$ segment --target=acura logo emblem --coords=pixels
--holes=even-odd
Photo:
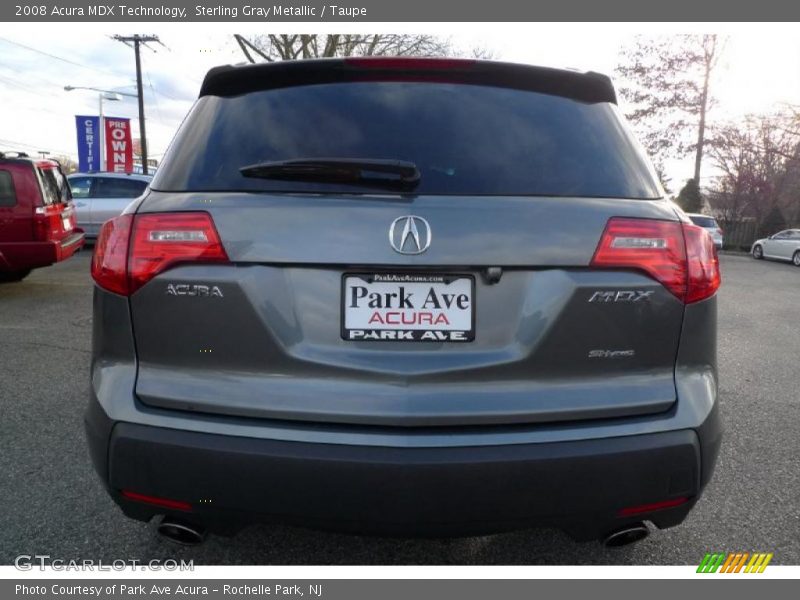
[[[389,240],[392,247],[398,253],[410,255],[420,254],[424,252],[429,248],[432,238],[432,233],[429,223],[423,218],[418,216],[408,215],[397,218],[393,221],[389,230]]]

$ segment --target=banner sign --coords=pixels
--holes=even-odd
[[[76,116],[77,142],[78,146],[79,168],[80,172],[92,172],[100,170],[100,155],[101,151],[100,144],[99,117],[95,116]]]
[[[124,118],[113,118],[105,117],[106,171],[122,173],[131,173],[133,170],[133,147],[130,126],[130,119]]]

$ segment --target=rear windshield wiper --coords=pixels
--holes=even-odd
[[[370,186],[389,188],[413,188],[419,183],[420,177],[419,171],[413,162],[399,160],[360,158],[306,158],[263,162],[243,167],[239,170],[243,176],[248,177],[284,180],[296,180]]]

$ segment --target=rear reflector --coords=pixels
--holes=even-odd
[[[709,234],[701,228],[687,223],[647,219],[637,219],[616,217],[609,220],[591,263],[591,267],[634,269],[643,271],[663,285],[678,298],[686,303],[695,302],[713,295],[719,287],[721,281],[716,250]]]
[[[190,503],[182,501],[151,496],[127,490],[122,490],[121,493],[124,498],[135,501],[175,510],[186,511],[191,511],[192,507]]]
[[[632,506],[621,509],[618,513],[619,517],[633,516],[662,510],[679,506],[688,502],[689,498],[685,497],[681,497],[653,503]]]
[[[104,224],[97,242],[92,264],[92,276],[100,287],[122,295],[130,295],[158,274],[179,263],[192,262],[227,262],[228,258],[209,214],[202,212],[160,213],[136,215],[124,215],[111,220]]]

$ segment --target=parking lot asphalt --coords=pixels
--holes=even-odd
[[[722,255],[723,286],[719,294],[719,347],[721,402],[725,436],[714,478],[700,501],[683,525],[654,533],[640,544],[608,550],[597,543],[576,543],[558,531],[536,530],[476,538],[419,540],[370,538],[326,533],[275,525],[254,525],[232,538],[211,536],[201,547],[183,548],[157,538],[154,523],[144,524],[126,519],[103,490],[91,466],[84,440],[82,418],[89,382],[92,286],[89,272],[90,252],[83,251],[67,262],[36,271],[21,283],[0,285],[0,546],[0,564],[11,564],[19,554],[46,554],[62,560],[194,559],[195,564],[696,564],[707,551],[757,551],[774,553],[773,564],[800,564],[800,329],[797,324],[800,295],[800,270],[786,263],[758,262],[744,255]]]

